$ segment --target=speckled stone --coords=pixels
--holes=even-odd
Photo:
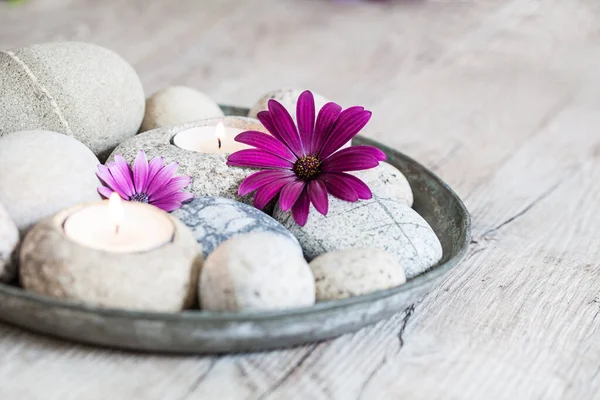
[[[19,235],[18,230],[14,222],[10,218],[7,211],[4,206],[0,203],[0,282],[8,282],[12,280],[16,273],[15,251],[17,247],[19,239]]]
[[[258,112],[268,109],[268,101],[272,99],[276,100],[282,104],[296,122],[296,108],[297,100],[301,93],[304,92],[304,89],[278,89],[269,92],[263,95],[251,108],[248,114],[249,117],[253,118],[257,117]],[[318,112],[329,100],[313,91],[313,95],[315,100],[316,115]]]
[[[217,197],[198,197],[185,204],[180,209],[173,211],[172,215],[180,219],[185,225],[191,229],[196,239],[202,246],[205,259],[221,243],[231,238],[242,234],[254,232],[270,232],[288,239],[294,243],[300,249],[297,239],[285,228],[278,222],[263,212],[252,206],[229,199]]]
[[[46,131],[24,131],[3,136],[0,140],[0,202],[4,204],[11,218],[16,224],[22,235],[34,224],[43,218],[51,215],[62,209],[78,203],[92,201],[100,199],[97,189],[99,182],[95,174],[99,161],[89,148],[71,137],[58,133]]]
[[[226,166],[227,155],[215,154],[206,154],[180,148],[170,142],[177,133],[190,128],[216,125],[217,121],[224,121],[225,125],[246,130],[255,130],[267,132],[257,120],[243,117],[234,117],[228,116],[223,118],[203,120],[174,127],[162,128],[142,133],[128,140],[116,148],[109,158],[111,161],[116,153],[122,155],[129,163],[133,163],[139,150],[143,149],[149,159],[159,156],[163,157],[167,163],[178,162],[179,166],[177,171],[178,175],[190,175],[194,181],[185,189],[191,192],[197,197],[204,196],[213,196],[229,198],[251,204],[253,196],[252,194],[240,198],[237,193],[240,184],[248,176],[257,171],[253,169]]]
[[[239,235],[219,245],[207,259],[201,272],[199,287],[201,309],[215,311],[267,310],[309,306],[315,303],[315,288],[313,275],[298,246],[288,239],[280,235],[266,232]]]
[[[174,232],[172,241],[149,251],[126,253],[115,253],[88,248],[71,240],[64,234],[63,225],[68,216],[80,210],[86,204],[80,204],[43,220],[32,229],[23,241],[20,251],[20,281],[25,289],[44,295],[102,307],[161,312],[178,312],[193,305],[197,297],[197,282],[202,263],[201,250],[188,228],[175,218],[166,214],[173,224]],[[149,205],[139,205],[146,207],[154,207]]]
[[[382,198],[392,198],[411,206],[413,203],[413,194],[409,183],[405,176],[395,167],[385,162],[380,162],[379,166],[366,170],[351,172],[351,174],[359,178],[369,186],[373,193]]]
[[[411,278],[425,271],[439,261],[442,256],[441,243],[427,222],[418,214],[404,203],[395,199],[374,197],[373,199],[351,203],[329,196],[329,212],[327,216],[322,216],[311,206],[310,214],[305,227],[300,227],[295,223],[290,213],[281,211],[277,206],[273,216],[294,234],[299,241],[309,261],[324,253],[343,249],[359,247],[369,247],[382,249],[394,255],[404,268],[407,277]]]
[[[144,117],[145,97],[141,83],[134,69],[118,55],[107,49],[87,43],[71,42],[58,42],[37,45],[16,49],[0,51],[0,136],[17,131],[42,129],[62,133],[73,137],[88,146],[100,159],[104,159],[120,142],[136,134]]]
[[[197,90],[183,86],[171,86],[160,90],[151,95],[146,101],[146,107],[144,119],[140,131],[143,132],[154,129],[170,126],[174,126],[204,119],[219,117],[223,117],[224,115],[218,104],[205,94]]]
[[[367,294],[378,290],[389,289],[401,285],[406,282],[403,267],[393,255],[383,250],[371,248],[357,248],[336,251],[324,254],[312,260],[309,264],[314,274],[316,285],[316,301],[334,300]]]
[[[304,92],[304,89],[276,89],[265,94],[253,105],[248,114],[248,117],[253,118],[257,117],[258,112],[268,109],[268,101],[272,99],[276,100],[282,104],[290,114],[295,122],[296,120],[296,110],[297,100],[301,93]],[[328,99],[312,91],[315,102],[315,117],[317,116],[319,111],[326,103],[331,102]],[[347,142],[342,148],[351,147],[351,141]]]

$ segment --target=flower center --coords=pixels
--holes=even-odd
[[[149,196],[145,193],[136,193],[130,197],[129,200],[135,202],[148,203],[149,199]]]
[[[320,172],[321,162],[317,157],[311,155],[307,155],[297,160],[293,168],[294,173],[300,178],[304,180],[308,180],[312,178]]]

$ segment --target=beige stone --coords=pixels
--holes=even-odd
[[[264,94],[251,108],[247,116],[251,118],[256,118],[259,112],[268,109],[268,101],[274,99],[282,104],[290,114],[296,123],[296,112],[297,100],[301,93],[304,92],[304,89],[277,89]],[[315,102],[315,119],[318,114],[319,110],[327,103],[331,101],[319,94],[312,91]],[[343,145],[342,148],[351,147],[351,140],[349,142]]]
[[[23,241],[20,252],[20,279],[25,289],[45,295],[103,307],[164,312],[177,312],[189,307],[195,302],[197,277],[202,263],[201,249],[190,231],[177,219],[167,214],[175,228],[173,237],[171,242],[152,250],[134,253],[114,253],[92,249],[81,245],[67,238],[62,227],[68,217],[86,205],[79,205],[63,211],[42,221],[32,229]]]
[[[392,288],[405,283],[406,279],[402,265],[393,255],[383,250],[372,248],[357,248],[335,251],[321,255],[310,262],[310,266],[315,278],[316,288],[316,297],[317,301],[333,300],[367,294],[374,291]]]
[[[144,119],[142,123],[141,132],[169,126],[174,126],[209,118],[221,117],[224,115],[218,104],[205,94],[197,90],[183,86],[172,86],[161,89],[150,96],[146,101],[146,106]]]
[[[73,137],[88,146],[100,159],[104,159],[120,142],[136,134],[143,119],[145,98],[141,83],[134,69],[120,56],[109,50],[89,43],[69,42],[58,42],[0,51],[0,136],[13,132],[39,129],[59,132]]]
[[[283,212],[276,206],[273,217],[294,234],[302,247],[307,260],[311,260],[320,255],[332,251],[360,247],[378,248],[389,252],[401,263],[408,279],[422,273],[437,263],[442,258],[442,246],[434,231],[420,215],[401,201],[390,198],[379,198],[376,194],[372,199],[351,203],[329,196],[329,211],[327,216],[322,216],[311,206],[309,217],[305,227],[297,226],[290,212]]]
[[[23,131],[0,137],[0,202],[4,204],[10,216],[22,234],[39,220],[55,213],[62,209],[76,204],[100,199],[97,189],[99,182],[95,174],[99,161],[89,148],[69,136],[49,131]]]
[[[315,303],[315,289],[313,275],[298,246],[292,241],[278,234],[262,232],[240,235],[228,240],[217,247],[208,257],[202,270],[199,284],[200,304],[202,309],[215,311],[267,310],[309,306]]]
[[[256,118],[258,112],[268,109],[268,101],[272,99],[276,100],[282,104],[296,122],[296,109],[297,99],[304,90],[305,89],[277,89],[264,94],[251,108],[248,114],[249,117]],[[319,94],[312,91],[315,101],[316,116],[318,112],[329,100]]]
[[[359,178],[369,186],[373,193],[382,198],[391,198],[402,202],[412,207],[413,202],[413,195],[412,190],[408,181],[401,171],[392,165],[385,162],[380,162],[379,166],[367,170],[351,172],[351,174]]]

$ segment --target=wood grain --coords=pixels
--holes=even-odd
[[[600,184],[600,3],[594,0],[553,0],[407,1],[346,4],[315,0],[213,1],[173,0],[168,2],[71,0],[31,0],[16,7],[0,3],[0,49],[37,42],[72,39],[90,41],[118,51],[136,67],[148,92],[176,82],[197,87],[222,102],[248,106],[264,92],[277,87],[309,87],[345,105],[363,104],[375,112],[367,134],[398,148],[433,168],[463,197],[474,218],[473,243],[466,261],[420,304],[370,328],[326,342],[282,351],[220,357],[175,357],[108,351],[42,337],[0,324],[0,399],[8,399],[331,399],[600,399]]]

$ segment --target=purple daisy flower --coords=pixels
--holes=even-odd
[[[162,157],[156,157],[149,162],[143,150],[139,150],[132,169],[121,155],[115,155],[115,162],[110,162],[105,166],[99,164],[97,175],[104,186],[98,187],[98,192],[105,198],[109,198],[112,192],[117,192],[122,199],[137,202],[148,203],[168,212],[181,208],[182,203],[193,198],[193,194],[180,191],[191,183],[191,176],[173,176],[179,163],[172,163],[165,166]]]
[[[235,140],[257,148],[238,151],[229,156],[227,165],[234,166],[260,168],[266,169],[251,175],[242,182],[238,192],[241,197],[256,190],[254,206],[262,210],[279,192],[279,206],[284,211],[291,210],[295,220],[301,227],[306,224],[311,203],[320,214],[326,215],[328,211],[328,194],[349,202],[371,198],[372,194],[367,185],[356,177],[345,172],[372,168],[387,157],[379,149],[369,146],[356,146],[339,150],[342,146],[353,138],[369,121],[372,113],[359,106],[351,107],[343,111],[339,105],[331,102],[323,106],[315,120],[315,110],[314,97],[310,91],[305,91],[298,98],[296,115],[297,127],[285,107],[275,100],[269,100],[268,109],[257,114],[258,118],[271,135],[256,131],[246,131],[236,136]]]

